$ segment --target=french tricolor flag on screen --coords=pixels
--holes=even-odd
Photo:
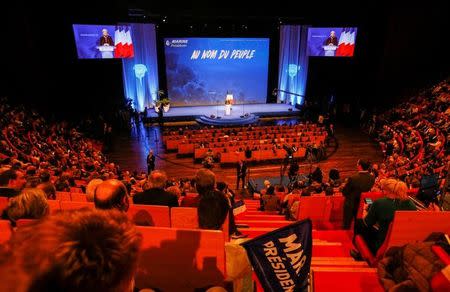
[[[117,26],[115,32],[115,47],[114,57],[117,58],[130,58],[134,56],[134,50],[131,35],[131,30],[129,26]]]
[[[350,57],[353,56],[355,47],[355,40],[356,32],[354,28],[344,28],[344,29],[341,33],[339,40],[338,47],[336,51],[336,56],[346,56]]]

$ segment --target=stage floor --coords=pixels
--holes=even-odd
[[[299,110],[292,106],[287,104],[277,104],[274,103],[270,104],[256,104],[234,105],[232,107],[231,116],[225,116],[225,105],[199,106],[171,107],[169,111],[163,114],[165,118],[179,118],[183,117],[188,118],[188,117],[195,118],[202,116],[206,116],[208,117],[212,115],[219,116],[223,119],[235,119],[247,113],[250,114],[254,114],[258,116],[275,116],[292,115],[299,112]],[[159,116],[153,109],[149,109],[148,118],[155,118]],[[292,108],[292,111],[288,110]]]

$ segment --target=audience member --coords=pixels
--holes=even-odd
[[[137,194],[133,197],[133,201],[135,204],[154,205],[160,205],[172,207],[178,207],[178,198],[170,192],[168,192],[163,188],[166,186],[167,178],[166,174],[162,171],[156,170],[151,172],[148,178],[151,188]]]
[[[86,189],[86,198],[88,202],[94,202],[94,197],[96,189],[103,181],[102,179],[93,179],[87,184]]]
[[[370,191],[375,181],[374,177],[368,172],[370,165],[368,161],[361,159],[357,162],[358,174],[349,177],[342,191],[345,198],[344,204],[344,208],[343,229],[349,229],[351,225],[352,221],[356,219],[356,216],[359,205],[361,193]]]
[[[207,169],[200,169],[196,175],[196,185],[199,196],[198,209],[199,227],[205,229],[220,229],[225,221],[229,212],[230,206],[228,201],[224,194],[219,191],[215,190],[215,174],[211,171]]]
[[[394,179],[386,179],[381,182],[382,190],[385,196],[375,201],[370,206],[363,219],[356,220],[354,234],[363,236],[365,240],[373,254],[375,254],[384,241],[386,237],[390,224],[393,220],[395,211],[400,210],[417,210],[415,205],[409,198],[407,194],[408,188],[404,182]],[[353,251],[351,256],[358,257],[357,253]]]
[[[45,216],[49,213],[49,208],[45,193],[41,189],[35,188],[28,188],[30,189],[25,189],[18,195],[9,199],[8,205],[2,217],[11,220],[13,223],[20,219],[39,219]]]
[[[120,211],[126,212],[129,207],[129,200],[127,190],[124,184],[118,180],[114,179],[110,179],[103,182],[98,185],[95,191],[94,199],[94,203],[96,208],[105,210],[116,209]]]
[[[20,193],[20,192],[25,185],[26,184],[26,180],[23,173],[20,171],[7,168],[0,169],[0,196],[3,197],[9,197],[7,198],[13,197]]]
[[[0,272],[2,276],[0,283],[0,290],[13,292],[42,291],[133,291],[134,281],[139,251],[142,238],[133,225],[122,212],[114,211],[100,211],[85,209],[74,211],[67,211],[44,219],[31,226],[23,226],[15,232],[0,256]]]
[[[40,174],[40,184],[37,185],[37,188],[42,189],[45,194],[48,200],[49,199],[56,199],[56,189],[54,185],[50,180],[50,174],[46,171]]]

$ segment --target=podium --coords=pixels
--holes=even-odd
[[[225,114],[226,116],[230,116],[231,114],[231,104],[226,104],[225,107]]]
[[[113,46],[97,46],[96,48],[101,52],[102,58],[103,59],[114,58],[114,51],[115,47]]]
[[[336,51],[338,47],[333,45],[327,45],[322,47],[324,50],[325,56],[335,56],[335,51]]]

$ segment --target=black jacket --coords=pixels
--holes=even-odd
[[[168,192],[163,189],[157,188],[151,188],[135,195],[133,199],[134,204],[153,205],[159,205],[173,207],[178,207],[178,200],[176,196]]]
[[[343,194],[346,199],[345,202],[346,204],[356,208],[358,208],[360,199],[361,193],[370,191],[374,184],[375,178],[370,173],[365,171],[362,171],[357,174],[349,178],[347,182],[342,191]]]

